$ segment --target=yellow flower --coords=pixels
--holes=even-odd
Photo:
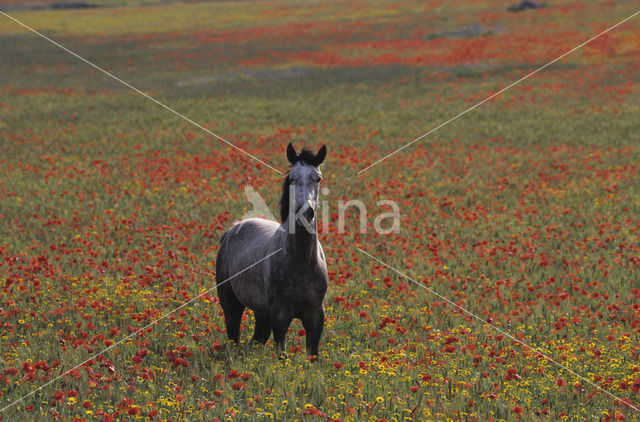
[[[376,397],[376,402],[381,403],[385,402],[384,401],[384,398],[380,396]]]

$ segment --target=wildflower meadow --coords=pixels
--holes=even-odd
[[[505,1],[190,1],[128,0],[76,2],[0,0],[0,420],[7,421],[316,421],[589,421],[640,420],[640,18],[637,1],[549,0],[540,8],[512,12]],[[324,328],[317,360],[306,357],[304,328],[296,319],[289,329],[285,358],[279,358],[270,339],[265,346],[250,344],[254,313],[243,314],[240,345],[229,343],[216,291],[215,261],[221,235],[253,207],[246,194],[250,188],[276,217],[287,164],[287,143],[315,150],[324,143],[329,150],[322,168],[318,235],[326,256],[329,276]],[[383,217],[397,206],[397,221]],[[364,206],[344,207],[352,199]]]

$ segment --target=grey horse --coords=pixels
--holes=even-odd
[[[284,181],[280,207],[281,224],[274,221],[258,218],[248,218],[237,223],[222,236],[216,264],[217,291],[224,314],[227,336],[232,342],[239,343],[241,318],[245,308],[250,308],[255,313],[255,329],[252,341],[265,344],[273,331],[276,348],[280,353],[285,349],[287,331],[293,318],[301,318],[306,334],[306,347],[308,355],[317,356],[319,343],[324,323],[324,305],[328,284],[328,275],[324,253],[318,240],[316,212],[319,186],[322,176],[319,167],[326,157],[326,145],[322,146],[316,154],[304,148],[299,154],[290,142],[287,148],[287,157],[291,167]],[[270,257],[256,264],[260,260],[273,253]]]

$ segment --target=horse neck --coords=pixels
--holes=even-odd
[[[296,225],[294,233],[287,233],[286,244],[286,249],[288,256],[293,260],[291,261],[306,267],[314,264],[317,256],[318,241],[317,238],[317,227],[315,221],[312,225],[313,229],[313,233],[310,233],[303,225]]]

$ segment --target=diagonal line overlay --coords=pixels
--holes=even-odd
[[[564,365],[556,361],[541,350],[538,346],[537,350],[507,332],[492,324],[457,304],[446,297],[438,293],[399,270],[391,266],[360,248],[356,247],[358,251],[391,270],[406,279],[410,281],[448,303],[448,304],[469,315],[477,320],[499,332],[519,344],[543,357],[550,362],[575,376],[634,410],[640,413],[640,408],[630,403],[630,399],[623,399],[606,390]]]
[[[222,137],[163,103],[135,87],[111,73],[90,61],[84,58],[55,41],[1,10],[0,11],[1,14],[30,31],[44,39],[80,60],[115,80],[137,93],[167,110],[186,121],[242,153],[279,174],[283,174],[281,171],[273,167],[264,161],[260,159]]]
[[[432,133],[471,111],[490,100],[496,97],[518,84],[579,49],[596,39],[626,22],[631,19],[640,14],[640,9],[637,12],[594,36],[556,58],[519,79],[474,105],[444,122],[427,132],[383,157],[366,167],[358,171],[357,176],[417,142]]]
[[[141,332],[174,313],[197,300],[219,286],[227,282],[283,250],[282,247],[256,262],[224,280],[213,287],[195,297],[139,329],[98,353],[90,357],[81,363],[69,369],[55,378],[42,385],[36,389],[0,409],[0,414],[12,407],[21,401],[35,394],[81,366],[114,348]]]

